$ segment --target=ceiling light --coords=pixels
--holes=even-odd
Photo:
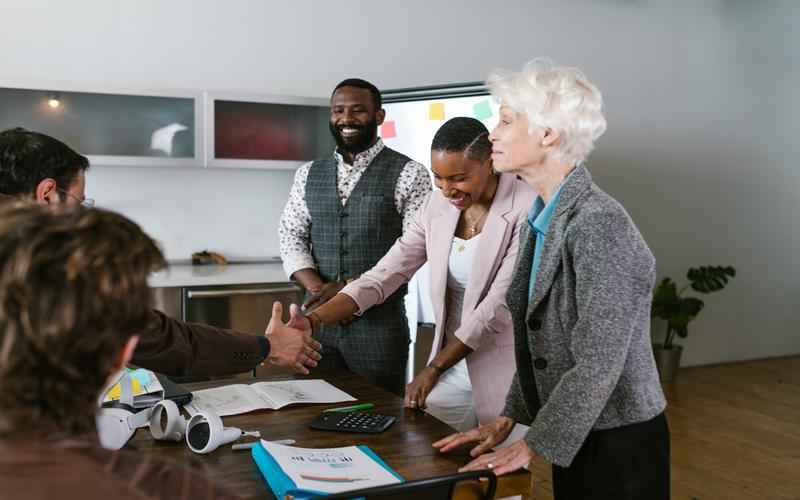
[[[60,95],[57,93],[52,93],[48,95],[48,106],[51,108],[55,109],[61,106]]]

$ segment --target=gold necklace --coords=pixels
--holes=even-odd
[[[488,213],[488,209],[487,211],[480,215],[472,224],[467,216],[466,212],[464,213],[465,221],[468,227],[467,228],[468,234],[470,238],[475,236],[478,232],[478,227],[481,223]]]
[[[468,219],[465,211],[464,215],[465,221],[467,224],[467,228],[468,236],[467,240],[475,237],[478,233],[478,227],[483,220],[488,214],[488,209],[478,219],[471,223]],[[464,241],[457,247],[457,252],[463,252],[466,248]]]

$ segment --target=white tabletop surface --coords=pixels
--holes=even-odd
[[[162,287],[180,287],[218,285],[230,285],[268,283],[286,283],[290,281],[285,274],[281,262],[248,263],[219,265],[206,265],[196,266],[189,264],[171,264],[168,269],[152,274],[149,279],[150,286],[155,288]]]

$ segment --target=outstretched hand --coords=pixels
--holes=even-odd
[[[268,358],[270,363],[291,368],[298,373],[309,374],[308,368],[316,367],[322,355],[318,352],[321,348],[321,344],[312,338],[311,324],[301,315],[297,306],[293,304],[290,309],[290,320],[286,323],[282,322],[283,308],[281,303],[276,301],[273,305],[272,316],[265,333],[270,343],[270,351]]]

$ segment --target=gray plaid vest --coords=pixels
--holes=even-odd
[[[405,165],[411,160],[407,157],[384,146],[364,172],[344,206],[340,202],[337,186],[337,163],[334,158],[315,161],[310,168],[306,186],[305,197],[311,217],[311,250],[319,273],[325,281],[344,281],[358,277],[364,272],[372,268],[388,251],[402,233],[402,217],[397,211],[394,199],[396,182]],[[406,295],[403,289],[401,296]]]
[[[344,207],[340,202],[337,186],[337,163],[334,158],[315,161],[310,168],[306,185],[305,198],[311,217],[311,249],[319,274],[326,281],[355,279],[373,267],[388,251],[402,233],[402,216],[398,213],[394,199],[397,179],[410,158],[384,147],[363,173]],[[382,304],[371,308],[349,326],[329,325],[321,328],[316,337],[324,346],[333,347],[361,358],[364,363],[396,374],[402,391],[403,373],[409,337],[403,299],[408,291],[404,285]],[[398,367],[388,366],[386,359],[394,359]]]

